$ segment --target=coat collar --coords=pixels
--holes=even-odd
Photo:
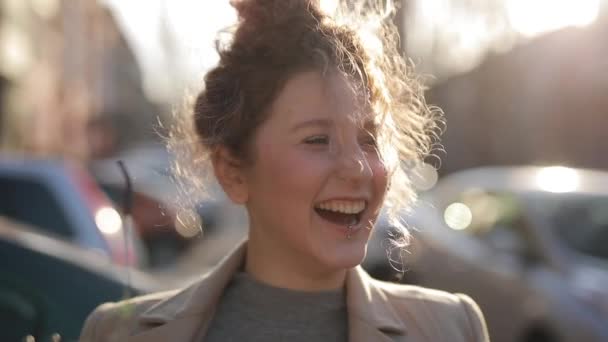
[[[405,324],[393,307],[385,291],[383,291],[378,281],[372,278],[363,270],[361,265],[349,270],[347,274],[346,286],[347,292],[347,306],[349,314],[349,325],[355,321],[359,321],[384,332],[400,335],[405,334],[406,330]]]
[[[158,326],[148,331],[144,330],[133,337],[141,337],[141,341],[153,341],[162,339],[153,339],[155,329],[159,337],[164,334],[177,330],[183,333],[191,339],[196,338],[200,341],[207,331],[207,324],[213,315],[213,311],[224,289],[229,283],[234,275],[241,267],[245,258],[246,242],[242,242],[210,272],[194,284],[159,302],[140,315],[139,320],[140,325],[147,326]],[[392,341],[386,336],[391,335],[400,336],[406,334],[406,328],[402,320],[392,306],[390,300],[380,286],[379,282],[371,278],[359,265],[348,271],[346,281],[346,289],[350,342],[371,341]]]
[[[168,297],[151,307],[140,316],[139,321],[144,324],[164,324],[176,319],[196,315],[203,315],[203,317],[212,314],[212,311],[223,292],[225,287],[229,284],[233,276],[241,267],[245,259],[246,243],[242,241],[238,246],[223,259],[208,273],[191,285],[173,295]]]

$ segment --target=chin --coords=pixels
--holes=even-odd
[[[355,243],[348,246],[341,246],[335,249],[332,254],[327,260],[330,267],[336,269],[348,269],[353,268],[361,264],[366,256],[367,244],[361,244]]]

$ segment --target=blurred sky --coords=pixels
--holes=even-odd
[[[608,0],[411,0],[409,4],[405,40],[408,53],[423,70],[439,77],[467,71],[478,65],[488,51],[503,52],[512,48],[515,44],[548,32],[571,26],[582,27],[593,23]],[[146,93],[155,100],[169,103],[179,99],[185,87],[197,87],[205,71],[218,61],[213,46],[217,31],[236,22],[236,15],[227,0],[147,0],[144,10],[141,2],[133,0],[103,0],[113,9],[133,48],[143,70]],[[321,0],[331,7],[335,0]]]

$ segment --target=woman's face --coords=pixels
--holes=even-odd
[[[247,198],[245,203],[250,217],[250,242],[261,244],[278,257],[297,262],[300,266],[335,270],[354,267],[363,260],[369,235],[381,207],[386,190],[388,174],[375,146],[375,130],[374,117],[359,106],[361,102],[346,79],[337,74],[322,76],[319,72],[297,73],[288,80],[271,107],[268,118],[257,130],[254,139],[254,162],[244,170]]]

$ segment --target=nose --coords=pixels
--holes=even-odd
[[[342,146],[337,157],[337,173],[340,179],[354,183],[359,183],[371,179],[373,175],[373,172],[365,153],[357,143],[355,147],[350,147]]]

